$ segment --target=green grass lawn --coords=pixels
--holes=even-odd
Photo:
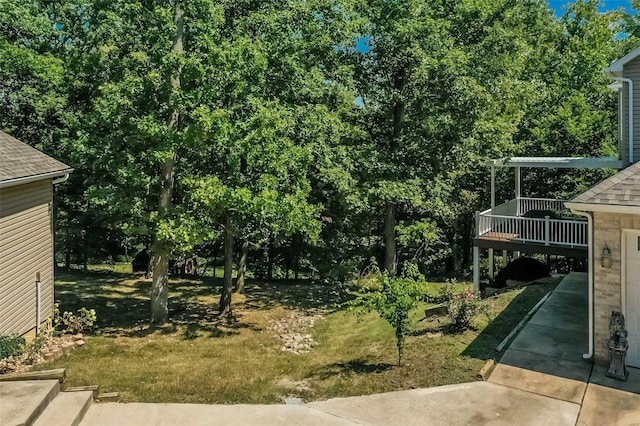
[[[314,400],[472,381],[486,360],[496,356],[494,349],[524,315],[554,284],[541,284],[510,291],[484,302],[490,306],[493,320],[479,319],[476,330],[433,337],[446,323],[446,319],[417,321],[417,329],[408,340],[403,366],[397,368],[394,334],[390,326],[374,314],[358,316],[336,305],[345,295],[328,286],[303,282],[249,282],[246,296],[234,295],[235,323],[221,323],[215,316],[220,281],[211,279],[172,280],[170,295],[171,325],[160,328],[147,327],[149,281],[129,274],[72,272],[57,274],[56,295],[62,310],[75,310],[82,306],[97,309],[98,327],[87,335],[85,346],[53,363],[39,365],[39,369],[66,367],[69,386],[98,384],[103,392],[119,391],[121,401],[215,403],[281,403],[284,397],[293,396]],[[318,343],[310,352],[298,355],[284,351],[279,337],[271,327],[274,322],[293,314],[322,313],[324,318],[308,331]],[[444,284],[430,284],[434,292]],[[420,320],[422,309],[414,315]]]

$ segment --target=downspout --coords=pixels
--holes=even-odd
[[[69,173],[64,174],[66,175],[60,177],[53,180],[52,179],[52,184],[55,185],[67,181],[69,177]]]
[[[592,213],[570,209],[574,214],[588,218],[588,321],[589,325],[588,352],[582,355],[584,359],[590,359],[593,357],[594,349],[594,276],[594,262],[593,231],[593,218]]]
[[[633,132],[633,82],[630,78],[618,77],[612,75],[608,75],[609,78],[615,81],[626,82],[628,85],[628,134],[628,152],[629,164],[634,164],[633,151],[633,143],[634,141]]]
[[[40,335],[41,312],[41,283],[40,270],[36,274],[36,335]]]

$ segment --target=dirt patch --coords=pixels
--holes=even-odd
[[[281,350],[297,354],[308,352],[318,344],[313,338],[312,335],[308,333],[309,329],[313,327],[317,321],[323,319],[323,315],[319,313],[294,312],[289,313],[287,316],[281,319],[269,321],[269,328],[277,334],[283,343]]]

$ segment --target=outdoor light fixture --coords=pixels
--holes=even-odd
[[[601,266],[604,268],[611,268],[612,263],[611,262],[611,251],[605,243],[605,245],[603,249],[601,261]]]

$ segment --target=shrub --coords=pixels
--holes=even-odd
[[[442,298],[444,303],[447,308],[447,314],[452,326],[455,331],[463,331],[471,327],[473,322],[477,316],[483,313],[489,315],[488,308],[480,303],[480,293],[466,289],[459,293],[454,293],[448,285],[443,291]]]
[[[0,336],[0,360],[12,356],[19,356],[23,354],[25,349],[26,343],[25,339],[19,336],[15,335],[11,335],[7,336]]]
[[[422,294],[421,288],[417,282],[411,279],[405,278],[399,278],[391,279],[386,273],[381,276],[382,287],[379,291],[368,292],[360,295],[352,304],[361,308],[366,312],[375,311],[394,328],[398,353],[398,365],[400,367],[406,341],[406,337],[413,328],[410,319],[410,314],[417,306],[421,298]]]
[[[352,282],[352,289],[358,290],[362,292],[377,291],[382,290],[382,275],[376,261],[375,257],[372,257],[367,266],[359,275],[359,277]]]
[[[58,304],[54,304],[54,327],[63,333],[71,333],[69,334],[81,333],[86,329],[92,326],[98,318],[94,309],[80,308],[76,314],[66,310],[61,316]]]

